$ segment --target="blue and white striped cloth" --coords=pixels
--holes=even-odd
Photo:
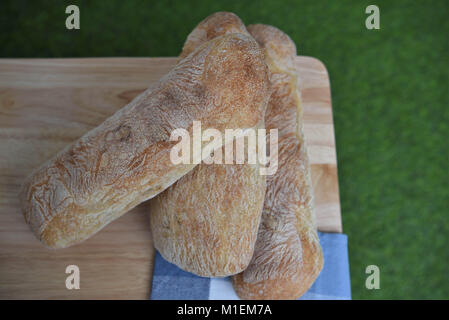
[[[239,299],[234,291],[229,277],[225,278],[208,278],[200,277],[182,270],[176,266],[164,260],[160,254],[156,253],[153,276],[151,295],[151,300],[234,300]],[[299,300],[347,300],[351,299],[351,294],[348,257],[347,238],[346,234],[328,233],[319,233],[320,242],[323,249],[324,259],[324,265],[323,269],[313,285]]]

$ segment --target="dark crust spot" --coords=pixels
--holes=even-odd
[[[120,142],[124,142],[129,140],[131,136],[132,132],[131,127],[130,125],[122,124],[113,130],[114,135]]]

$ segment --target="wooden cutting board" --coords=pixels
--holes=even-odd
[[[90,59],[0,59],[0,299],[147,299],[150,293],[154,252],[147,217],[149,213],[144,203],[109,225],[99,233],[83,243],[67,249],[51,250],[44,248],[30,231],[21,214],[17,195],[24,178],[36,167],[54,155],[61,149],[100,123],[169,71],[175,63],[176,58],[94,58]],[[326,69],[321,62],[314,58],[301,56],[295,61],[302,80],[305,120],[305,133],[311,161],[319,230],[329,232],[342,232],[338,187],[335,144],[329,81]],[[65,288],[66,266],[76,264],[80,270],[80,290],[69,290]]]

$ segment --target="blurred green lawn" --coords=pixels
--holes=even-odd
[[[177,56],[186,37],[198,22],[215,11],[233,11],[248,24],[257,23],[272,24],[287,32],[297,44],[300,54],[317,57],[327,66],[331,79],[344,232],[348,234],[353,299],[423,298],[449,298],[448,250],[449,218],[448,130],[449,116],[449,60],[449,1],[436,1],[229,1],[223,2],[203,0],[193,1],[3,1],[0,5],[0,57]],[[81,12],[81,31],[70,31],[65,29],[65,6],[77,3]],[[378,4],[381,11],[381,31],[370,31],[365,28],[365,7],[370,4]],[[365,267],[372,263],[381,268],[381,290],[365,290]]]

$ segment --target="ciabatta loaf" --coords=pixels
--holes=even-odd
[[[83,241],[112,221],[143,201],[152,198],[194,168],[195,164],[173,164],[170,158],[170,151],[177,142],[169,140],[174,129],[182,128],[192,132],[193,120],[201,121],[202,129],[214,128],[224,132],[224,128],[233,127],[251,128],[258,125],[263,117],[266,105],[266,92],[269,85],[267,70],[262,51],[252,37],[244,34],[231,34],[208,41],[182,60],[156,84],[142,93],[126,106],[40,167],[26,180],[21,193],[21,200],[24,216],[31,228],[44,245],[55,248],[66,247]]]
[[[210,164],[202,163],[158,196],[150,201],[150,218],[153,243],[164,258],[185,270],[201,276],[217,277],[235,274],[245,269],[252,257],[262,210],[266,186],[266,177],[260,174],[259,164],[248,164],[248,157],[243,164]],[[245,26],[237,16],[231,13],[221,12],[212,15],[201,22],[189,35],[180,57],[186,57],[197,47],[213,38],[227,34],[247,34]],[[268,101],[271,91],[264,89],[263,93]],[[258,127],[263,128],[263,120]],[[225,148],[221,152],[224,159]]]
[[[266,59],[270,72],[270,77],[273,87],[273,93],[268,105],[265,119],[266,129],[278,129],[278,169],[275,174],[267,177],[267,188],[262,216],[253,257],[247,269],[233,278],[233,285],[239,297],[243,299],[295,299],[301,296],[313,283],[323,266],[323,257],[317,233],[313,203],[313,194],[308,157],[303,131],[303,120],[297,74],[293,64],[296,53],[295,43],[284,33],[274,27],[263,25],[251,25],[247,29],[265,51]]]

